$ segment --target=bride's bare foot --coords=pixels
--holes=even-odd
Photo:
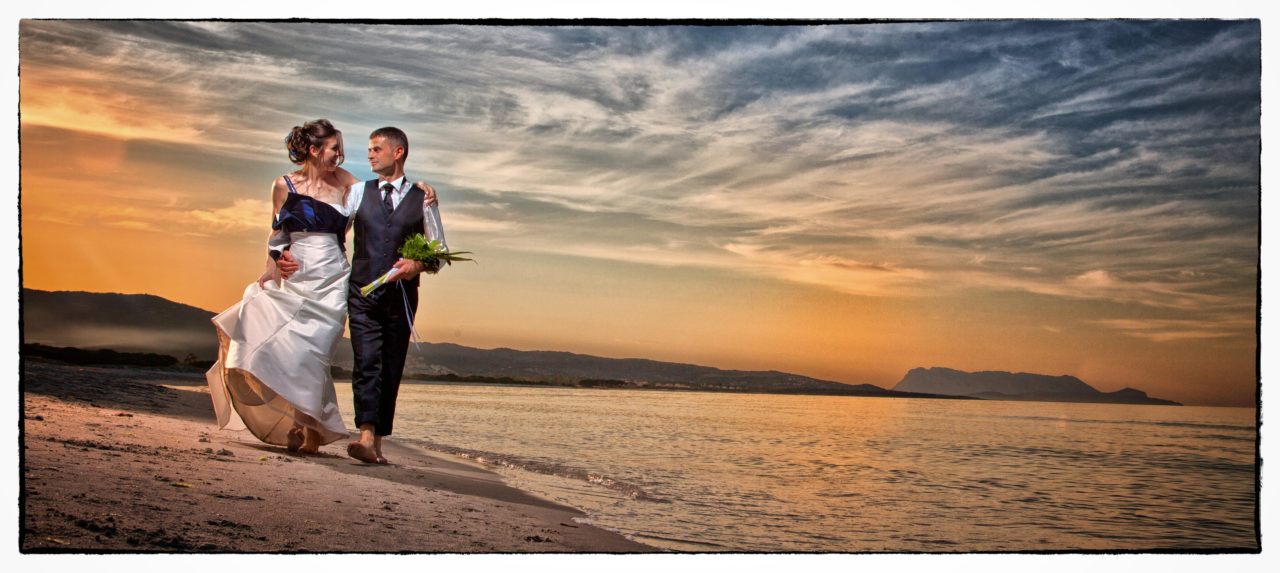
[[[322,438],[320,433],[308,427],[305,431],[305,439],[298,449],[299,452],[309,454],[315,454],[319,452],[319,449],[322,444]]]
[[[304,446],[305,438],[303,428],[299,425],[295,425],[287,432],[286,445],[289,452],[297,452]]]

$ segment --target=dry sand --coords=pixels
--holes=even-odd
[[[201,373],[131,368],[80,367],[27,360],[23,367],[22,474],[20,547],[23,552],[289,552],[527,553],[532,552],[619,553],[658,551],[613,533],[575,521],[582,513],[509,487],[494,473],[472,462],[414,449],[391,441],[383,446],[393,466],[363,464],[345,456],[345,440],[324,446],[319,455],[300,455],[255,441],[247,432],[218,431]]]

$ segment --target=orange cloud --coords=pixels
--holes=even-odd
[[[41,125],[104,135],[121,139],[150,139],[189,142],[200,136],[202,131],[191,126],[187,115],[155,113],[163,109],[136,96],[111,90],[110,81],[91,70],[59,71],[60,76],[56,82],[50,81],[40,71],[27,68],[24,72],[21,86],[22,108],[22,124]],[[137,113],[144,108],[148,113]]]
[[[262,230],[266,227],[263,222],[267,220],[273,208],[268,200],[244,199],[235,199],[231,206],[209,210],[193,210],[185,213],[193,222],[205,226],[209,226],[216,230]]]

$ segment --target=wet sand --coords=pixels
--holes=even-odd
[[[577,520],[583,513],[506,486],[498,475],[472,462],[384,441],[384,450],[392,465],[366,465],[345,456],[345,440],[324,446],[319,455],[303,455],[257,442],[249,433],[218,430],[202,373],[136,368],[80,367],[28,360],[23,367],[22,474],[20,547],[23,552],[210,552],[293,553],[297,552],[384,553],[623,553],[659,551]]]

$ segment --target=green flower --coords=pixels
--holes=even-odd
[[[428,240],[423,234],[419,233],[408,238],[402,246],[398,249],[398,253],[404,258],[426,263],[437,261],[443,261],[450,264],[454,261],[472,261],[472,259],[456,256],[462,254],[472,254],[465,251],[451,252],[442,248],[438,240]]]
[[[398,249],[398,253],[404,258],[428,264],[438,261],[442,261],[449,264],[455,261],[472,261],[473,259],[462,257],[457,255],[472,253],[464,251],[451,252],[442,248],[439,240],[428,240],[423,234],[419,233],[406,239],[405,243]],[[366,296],[384,284],[390,277],[393,271],[389,271],[376,280],[361,288],[361,296]]]

